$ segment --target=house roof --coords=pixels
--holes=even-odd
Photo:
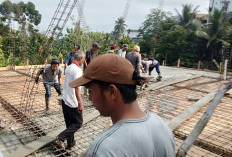
[[[196,14],[196,18],[204,20],[207,20],[208,16],[208,14]]]

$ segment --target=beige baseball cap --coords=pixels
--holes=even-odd
[[[131,63],[126,59],[118,55],[112,54],[106,54],[98,56],[97,57],[93,59],[87,67],[82,77],[76,79],[70,82],[69,85],[71,87],[77,87],[85,85],[93,80],[97,80],[106,82],[111,83],[122,84],[126,84],[135,85],[136,81],[132,79],[134,69]]]

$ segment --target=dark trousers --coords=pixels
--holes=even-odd
[[[158,63],[154,66],[150,66],[149,69],[149,74],[150,76],[152,71],[155,67],[156,68],[156,72],[159,74],[160,74],[159,63]]]
[[[82,126],[83,120],[82,113],[76,108],[72,108],[66,105],[64,101],[62,99],[62,106],[64,118],[66,126],[66,129],[58,135],[58,139],[62,141],[68,140],[67,141],[68,146],[73,146],[75,143],[74,137],[74,133]]]
[[[49,99],[51,96],[51,87],[53,86],[58,94],[61,95],[62,91],[59,83],[44,83],[45,91],[46,89],[45,98]]]

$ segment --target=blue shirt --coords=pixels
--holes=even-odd
[[[69,67],[70,63],[71,65],[74,60],[74,53],[73,52],[69,52],[66,56],[64,63],[68,65]]]
[[[174,137],[170,129],[160,117],[153,113],[148,112],[146,116],[140,119],[128,120],[123,120],[116,123],[94,140],[90,146],[89,151],[88,149],[87,157],[147,157],[175,157],[175,148]]]

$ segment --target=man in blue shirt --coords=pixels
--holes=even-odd
[[[70,51],[66,56],[64,63],[65,64],[65,68],[71,64],[72,64],[72,63],[74,60],[74,54],[77,53],[77,52],[80,48],[80,46],[76,44],[74,44],[74,47],[71,53]]]

